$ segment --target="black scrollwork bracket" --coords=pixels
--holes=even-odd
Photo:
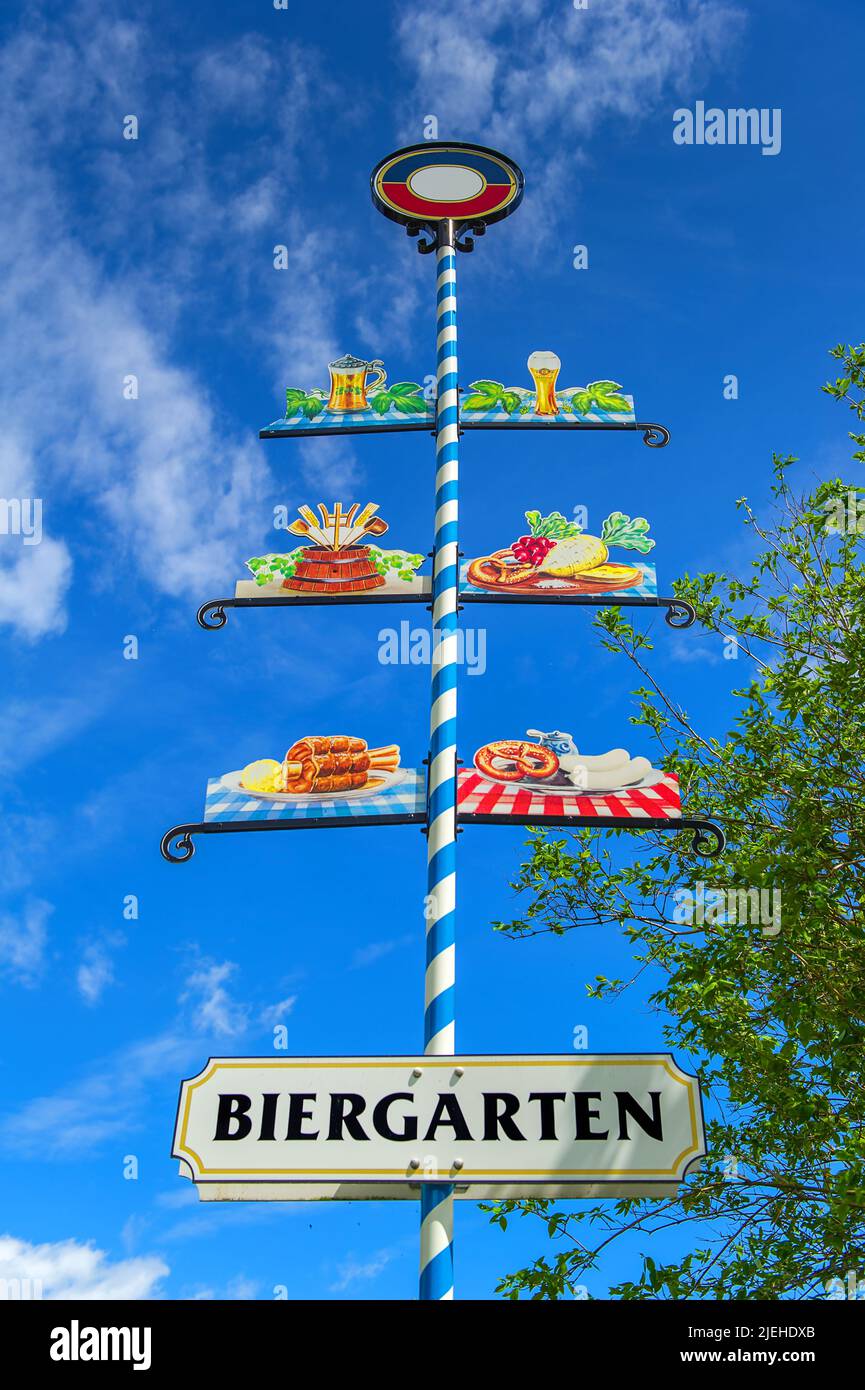
[[[683,818],[679,823],[680,828],[693,830],[692,849],[698,855],[709,858],[716,858],[721,855],[726,846],[726,836],[722,827],[705,818],[700,817]]]
[[[666,604],[665,622],[672,628],[680,630],[690,627],[696,621],[696,613],[694,607],[688,601],[678,598],[658,600]]]
[[[195,848],[191,838],[196,835],[229,834],[296,830],[325,829],[402,824],[425,825],[427,816],[421,811],[389,815],[341,816],[317,819],[278,821],[216,821],[179,825],[166,832],[161,841],[160,848],[162,856],[170,863],[186,863],[194,856]]]
[[[670,442],[670,432],[665,426],[655,423],[638,422],[635,429],[643,431],[643,441],[647,446],[655,448],[665,447]]]
[[[418,238],[417,251],[424,255],[430,254],[436,250],[437,242],[437,235],[435,227],[425,223],[408,223],[406,227],[406,233],[409,237]]]
[[[215,631],[224,627],[227,621],[225,610],[226,603],[231,603],[231,600],[215,600],[202,605],[199,609],[197,615],[197,622],[204,630]]]
[[[474,238],[482,236],[486,233],[486,225],[482,222],[472,224],[467,223],[460,226],[454,237],[454,245],[456,250],[468,254],[474,250],[475,242]]]
[[[702,857],[717,858],[726,847],[726,835],[721,827],[704,817],[676,817],[664,818],[648,817],[639,821],[630,817],[556,816],[489,814],[470,812],[458,813],[458,823],[463,824],[510,825],[521,824],[542,830],[548,827],[589,828],[599,831],[624,830],[633,833],[648,831],[677,832],[688,830],[693,832],[691,849]]]
[[[207,829],[203,824],[191,824],[174,827],[163,836],[160,847],[162,856],[169,862],[176,863],[182,863],[191,859],[196,851],[191,839],[192,833],[198,833]]]
[[[273,595],[265,597],[227,598],[211,601],[201,606],[197,614],[197,622],[206,631],[217,631],[224,627],[227,621],[226,609],[266,607],[281,608],[312,606],[352,606],[417,603],[429,603],[430,592],[424,589],[407,594],[357,594],[343,600],[335,596],[298,594],[287,597]]]

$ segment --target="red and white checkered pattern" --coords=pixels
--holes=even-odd
[[[681,817],[681,804],[677,777],[670,773],[654,786],[605,795],[581,795],[575,792],[560,795],[540,794],[504,783],[492,782],[472,768],[459,772],[458,811],[461,816],[474,814],[537,819],[571,816],[585,818],[676,819]]]

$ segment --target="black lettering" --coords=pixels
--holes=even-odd
[[[496,1140],[499,1136],[499,1128],[508,1139],[522,1141],[526,1138],[519,1130],[512,1118],[519,1108],[519,1100],[511,1093],[484,1093],[484,1140]]]
[[[289,1113],[286,1140],[316,1140],[319,1136],[318,1130],[313,1133],[303,1132],[303,1121],[313,1119],[312,1111],[305,1109],[305,1101],[316,1101],[316,1094],[291,1093],[289,1097]]]
[[[247,1137],[252,1127],[252,1122],[248,1115],[251,1104],[251,1097],[240,1094],[220,1094],[215,1134],[214,1140],[238,1140]],[[236,1132],[229,1132],[232,1120],[237,1122]]]
[[[590,1107],[590,1100],[602,1100],[602,1093],[582,1092],[574,1092],[575,1114],[575,1138],[579,1140],[602,1139],[607,1138],[609,1131],[596,1132],[591,1129],[591,1122],[600,1118],[599,1111]]]
[[[661,1141],[663,1137],[663,1126],[660,1105],[661,1092],[648,1092],[652,1105],[652,1116],[644,1110],[629,1092],[614,1092],[618,1106],[619,1124],[619,1140],[629,1140],[631,1136],[628,1132],[627,1121],[628,1116],[634,1119],[639,1127],[652,1138]]]
[[[540,1140],[557,1140],[555,1124],[555,1101],[566,1101],[566,1093],[531,1093],[528,1098],[529,1102],[540,1101],[541,1132]]]
[[[397,1100],[404,1100],[413,1103],[414,1098],[411,1092],[389,1094],[384,1097],[375,1105],[373,1113],[373,1125],[377,1133],[387,1139],[400,1142],[413,1140],[417,1139],[418,1125],[417,1117],[411,1115],[405,1115],[403,1122],[403,1132],[396,1132],[391,1128],[388,1113],[390,1105]]]
[[[276,1110],[279,1097],[279,1093],[262,1093],[262,1116],[258,1140],[275,1140],[275,1133]]]
[[[338,1094],[331,1094],[330,1118],[328,1136],[328,1140],[342,1140],[344,1127],[354,1140],[368,1140],[369,1136],[362,1130],[358,1117],[366,1109],[366,1102],[362,1096],[352,1093]]]
[[[425,1140],[435,1140],[437,1129],[442,1125],[447,1125],[453,1129],[453,1138],[462,1141],[472,1141],[472,1136],[455,1094],[448,1093],[440,1093],[429,1127],[425,1136]]]

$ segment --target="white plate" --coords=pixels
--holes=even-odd
[[[319,793],[275,793],[253,792],[241,786],[242,769],[225,774],[221,778],[221,784],[230,791],[276,803],[300,803],[321,802],[348,799],[368,799],[405,780],[408,769],[399,768],[393,773],[374,770],[371,775],[376,779],[376,785],[339,792]]]
[[[528,779],[516,782],[503,782],[484,773],[480,773],[486,780],[501,785],[529,791],[543,795],[593,797],[612,795],[621,795],[631,791],[652,787],[663,781],[666,775],[661,771],[654,769],[644,777],[635,783],[593,790],[584,790],[569,783],[550,785],[545,782]],[[475,771],[481,771],[475,767]]]

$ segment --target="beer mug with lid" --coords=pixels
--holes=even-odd
[[[327,409],[332,412],[344,412],[368,410],[367,391],[384,383],[386,379],[386,373],[381,360],[366,361],[348,354],[329,364],[330,380],[330,393]],[[367,376],[369,372],[378,373],[374,380],[367,382]]]

